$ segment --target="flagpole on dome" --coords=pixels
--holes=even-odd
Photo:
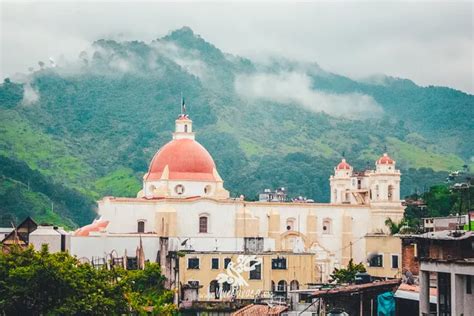
[[[182,117],[186,117],[186,109],[185,100],[183,96],[183,94],[181,91],[181,115]]]

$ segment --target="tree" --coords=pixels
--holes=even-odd
[[[331,274],[331,278],[337,282],[338,284],[343,283],[352,283],[355,281],[355,277],[357,273],[362,272],[366,272],[366,270],[363,264],[361,263],[355,264],[353,263],[353,259],[350,259],[347,268],[345,268],[339,269],[335,268],[333,274]]]
[[[153,314],[170,315],[175,311],[175,307],[172,303],[172,294],[163,288],[163,279],[159,268],[156,264],[148,265],[144,271],[129,271],[121,269],[97,269],[86,263],[81,263],[75,258],[64,252],[51,254],[45,245],[39,253],[31,247],[24,249],[15,246],[10,248],[9,253],[0,253],[0,314],[15,315],[110,315],[130,314],[132,312],[142,313],[149,305],[153,306]]]
[[[387,218],[385,221],[385,225],[390,229],[390,233],[393,235],[398,233],[401,231],[402,227],[406,225],[407,224],[404,218],[398,223],[394,222],[391,218]]]

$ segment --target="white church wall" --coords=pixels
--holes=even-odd
[[[202,199],[202,200],[195,201],[184,203],[172,203],[177,212],[177,236],[200,237],[234,237],[235,233],[235,217],[237,205],[230,203],[220,203],[216,201]],[[202,215],[208,216],[208,233],[199,233],[199,217]]]
[[[138,221],[145,221],[145,232],[155,232],[155,206],[154,202],[135,200],[132,202],[128,202],[127,199],[121,200],[117,200],[106,198],[99,203],[99,215],[101,215],[103,220],[108,220],[109,224],[106,229],[110,233],[134,233],[138,231]]]

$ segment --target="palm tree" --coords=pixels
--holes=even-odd
[[[401,228],[407,224],[405,220],[403,219],[398,223],[394,222],[391,218],[387,218],[385,221],[385,225],[389,228],[391,236],[400,232]]]

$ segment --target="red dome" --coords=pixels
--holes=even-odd
[[[209,152],[200,144],[196,141],[191,139],[175,139],[163,146],[155,155],[151,163],[146,180],[159,180],[166,166],[168,166],[169,176],[169,180],[187,180],[210,181],[216,181],[213,172],[215,164]]]
[[[349,170],[351,169],[351,166],[347,163],[345,159],[342,159],[340,163],[337,165],[336,169],[340,170],[344,169]]]
[[[387,153],[384,153],[382,157],[381,156],[377,162],[377,164],[393,164],[394,162],[394,160],[389,157]]]

